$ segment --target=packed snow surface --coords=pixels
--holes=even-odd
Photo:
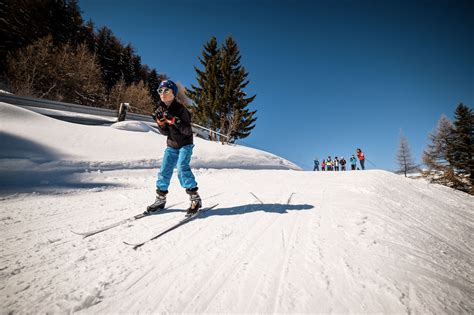
[[[0,224],[2,233],[0,251],[0,309],[5,313],[162,313],[431,313],[474,313],[473,290],[473,197],[444,187],[378,170],[343,172],[302,172],[294,164],[269,153],[249,148],[217,144],[197,139],[192,163],[204,205],[219,205],[194,220],[135,250],[122,242],[137,242],[145,240],[179,221],[189,201],[174,175],[168,197],[169,210],[138,220],[129,222],[85,239],[71,231],[84,232],[114,223],[142,212],[154,199],[155,180],[166,138],[137,122],[122,123],[116,126],[83,126],[59,121],[4,103],[0,106],[0,136],[2,148],[0,155]]]

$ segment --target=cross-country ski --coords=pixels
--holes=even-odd
[[[148,239],[144,241],[137,243],[133,243],[125,241],[124,240],[124,244],[128,245],[133,246],[133,249],[136,249],[151,241],[156,239],[166,234],[187,223],[193,220],[199,216],[203,213],[212,209],[213,209],[219,205],[215,203],[215,205],[201,209],[197,212],[191,215],[187,215],[182,219],[175,224],[169,227]]]
[[[83,236],[83,238],[86,238],[96,234],[100,233],[129,222],[144,218],[145,217],[152,215],[158,214],[170,209],[175,206],[179,204],[180,203],[176,203],[176,204],[164,208],[154,213],[147,213],[146,211],[133,216],[102,227],[100,227],[94,230],[83,232],[79,232],[71,231],[72,233]]]

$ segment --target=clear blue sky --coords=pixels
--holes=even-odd
[[[442,112],[452,119],[457,105],[461,102],[472,108],[474,103],[474,1],[439,0],[427,1],[389,1],[290,1],[228,0],[202,1],[192,0],[168,1],[80,0],[79,4],[85,20],[92,19],[97,27],[108,26],[124,44],[131,43],[144,63],[188,87],[196,82],[195,66],[201,67],[198,60],[204,45],[212,36],[216,36],[220,45],[230,34],[238,44],[242,55],[241,63],[249,73],[250,84],[246,90],[248,95],[258,95],[249,108],[258,110],[257,125],[250,136],[239,143],[268,151],[286,158],[306,169],[311,169],[314,157],[341,156],[348,158],[359,146],[366,153],[368,167],[393,170],[397,167],[395,159],[401,128],[408,140],[414,157],[419,162],[429,134],[435,127]]]

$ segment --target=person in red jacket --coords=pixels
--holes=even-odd
[[[359,147],[356,151],[359,162],[361,166],[361,169],[364,170],[365,168],[364,163],[365,165],[365,158],[364,154]]]

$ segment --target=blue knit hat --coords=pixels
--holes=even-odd
[[[177,96],[178,92],[178,88],[176,84],[173,81],[169,80],[164,80],[159,84],[159,88],[168,88],[172,90],[175,97]]]

